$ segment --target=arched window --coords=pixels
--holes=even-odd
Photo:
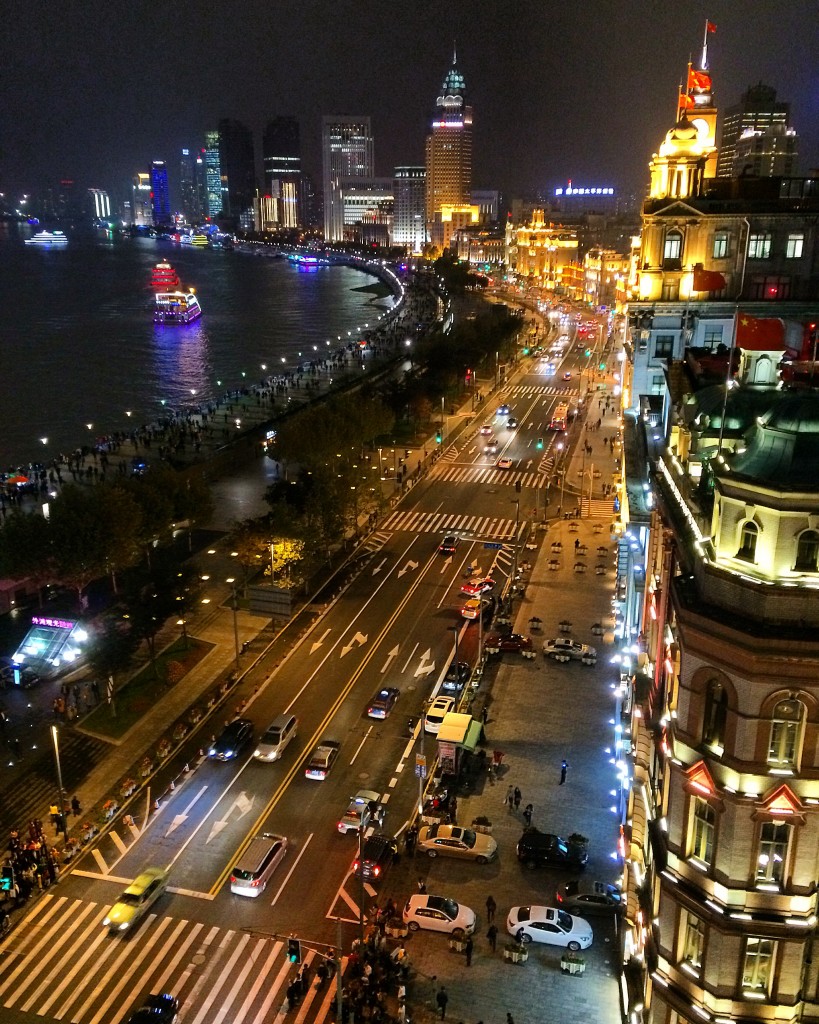
[[[664,260],[681,260],[683,235],[678,231],[672,230],[667,233],[664,242],[664,252],[663,254]]]
[[[806,712],[805,705],[792,697],[776,704],[773,710],[769,743],[768,764],[781,768],[792,768],[797,766],[801,751],[801,746]]]
[[[748,521],[743,524],[740,537],[740,546],[738,551],[736,557],[747,561],[754,562],[759,531],[758,527],[753,521]]]
[[[706,694],[702,736],[703,743],[716,747],[724,748],[725,733],[728,705],[728,696],[725,689],[719,681],[714,679],[709,682]]]
[[[812,530],[806,530],[798,538],[796,558],[794,569],[798,571],[811,572],[819,572],[819,532]]]

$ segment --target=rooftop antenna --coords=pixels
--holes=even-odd
[[[708,34],[716,32],[716,25],[708,20],[706,18],[703,42],[701,64],[700,66],[701,70],[707,70],[708,66],[707,50]]]
[[[457,62],[457,58],[456,41],[454,38],[453,43],[453,67]]]

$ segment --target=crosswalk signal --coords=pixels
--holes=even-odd
[[[288,941],[288,958],[291,963],[301,963],[301,951],[300,940],[291,938]]]
[[[586,348],[585,351],[585,356],[588,357],[590,356],[591,352],[590,348]]]
[[[544,446],[543,438],[539,437],[536,442],[536,446],[538,450],[542,450]]]
[[[442,432],[440,429],[436,431],[435,440],[436,438],[436,443],[440,444],[442,441]]]

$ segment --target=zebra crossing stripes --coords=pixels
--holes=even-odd
[[[613,507],[613,501],[612,497],[600,499],[595,498],[590,500],[585,496],[581,501],[581,517],[604,519],[611,519],[615,514]]]
[[[534,488],[545,487],[548,482],[548,474],[540,472],[527,472],[504,470],[500,470],[493,467],[469,466],[449,466],[438,464],[431,472],[430,476],[439,480],[456,483],[476,483],[506,486],[514,486],[519,479],[522,487],[530,487]]]
[[[383,523],[383,528],[394,531],[425,533],[439,533],[450,532],[467,533],[495,541],[513,541],[515,536],[515,520],[486,516],[478,516],[410,511],[396,511]]]
[[[111,936],[102,922],[110,905],[45,894],[17,929],[0,946],[5,975],[0,983],[0,1007],[78,1024],[119,1024],[134,1010],[134,994],[141,991],[171,991],[179,1000],[187,1024],[264,1024],[284,1017],[286,992],[292,971],[282,939],[165,915],[150,914],[126,943]],[[312,987],[304,996],[296,1019],[299,1024],[321,1024],[335,995],[332,984],[325,991]],[[303,946],[305,964],[310,964],[317,954]]]
[[[509,396],[518,398],[535,397],[547,397],[560,396],[570,400],[581,396],[580,388],[559,388],[555,386],[531,385],[513,385],[503,389],[500,393],[503,397]]]

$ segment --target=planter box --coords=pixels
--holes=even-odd
[[[477,821],[473,821],[471,825],[472,830],[478,833],[487,834],[491,834],[493,826],[491,822],[487,823],[478,823]]]
[[[449,943],[449,948],[453,951],[460,953],[464,952],[466,948],[466,941],[454,938],[450,938]]]
[[[405,938],[408,934],[408,927],[402,923],[398,923],[396,924],[386,924],[385,931],[387,935],[393,938]]]
[[[576,960],[572,960],[565,958],[561,958],[561,971],[573,975],[581,975],[585,972],[586,966],[585,961],[581,959]]]
[[[517,963],[525,963],[528,959],[529,955],[528,950],[524,949],[523,950],[505,949],[504,952],[504,960],[508,962]]]

